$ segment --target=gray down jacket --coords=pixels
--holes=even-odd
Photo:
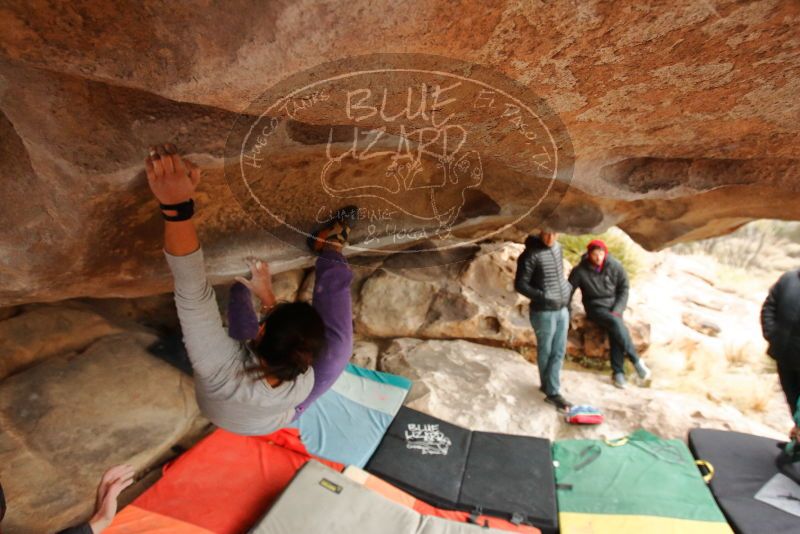
[[[564,275],[562,250],[559,243],[555,242],[551,247],[547,247],[538,237],[530,236],[525,243],[525,249],[517,260],[517,269],[515,279],[515,287],[516,291],[531,299],[530,307],[532,311],[558,310],[567,306],[571,295],[571,287]]]

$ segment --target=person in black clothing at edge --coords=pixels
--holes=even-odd
[[[515,290],[531,300],[529,316],[537,339],[537,362],[540,379],[540,389],[545,395],[545,401],[554,405],[559,411],[566,411],[573,405],[560,394],[560,373],[565,355],[569,320],[568,305],[571,289],[564,275],[562,251],[555,232],[541,231],[538,236],[529,236],[526,240],[524,250],[518,258],[515,279]]]
[[[769,342],[768,351],[769,356],[776,360],[779,379],[791,413],[797,411],[797,403],[800,396],[800,268],[783,274],[770,289],[767,297],[763,303],[760,316],[763,336]],[[790,435],[791,439],[796,439],[800,429],[795,425]]]
[[[606,244],[601,240],[592,240],[587,247],[587,252],[583,254],[580,261],[571,271],[568,279],[573,293],[580,288],[587,318],[602,327],[609,337],[613,385],[621,389],[626,387],[624,368],[624,361],[626,353],[633,364],[640,379],[647,380],[651,378],[651,372],[639,356],[622,317],[628,301],[629,284],[626,272],[621,263],[609,254]]]
[[[103,475],[97,488],[94,514],[88,522],[59,531],[57,534],[98,534],[104,531],[111,523],[117,511],[117,498],[122,491],[132,484],[135,471],[131,465],[118,465],[107,470]],[[2,533],[2,521],[6,513],[7,506],[3,489],[0,484],[0,534]]]

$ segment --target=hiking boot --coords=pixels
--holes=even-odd
[[[560,411],[567,412],[572,406],[572,404],[559,394],[547,396],[544,401],[553,405]]]
[[[651,379],[652,373],[651,371],[641,359],[634,365],[634,366],[640,380],[645,382]]]
[[[351,229],[357,219],[358,207],[350,205],[337,210],[331,219],[313,229],[307,239],[307,246],[313,252],[318,253],[322,251],[328,241],[339,242],[342,246],[346,245],[348,240]]]
[[[626,389],[626,381],[624,373],[619,373],[614,373],[613,378],[613,385],[620,389]]]

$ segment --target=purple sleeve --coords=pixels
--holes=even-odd
[[[252,305],[251,294],[250,290],[243,284],[237,281],[230,288],[228,308],[228,335],[232,338],[241,341],[250,340],[256,338],[259,326],[257,315]]]
[[[353,348],[353,327],[350,285],[353,278],[353,274],[344,256],[337,252],[325,249],[317,259],[312,304],[322,318],[325,325],[326,346],[314,364],[314,386],[308,397],[295,408],[295,419],[301,415],[310,405],[331,387],[344,370],[352,354]]]

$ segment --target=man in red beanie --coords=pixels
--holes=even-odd
[[[576,289],[581,289],[582,300],[588,319],[599,325],[608,333],[610,345],[610,357],[613,375],[612,379],[615,386],[622,389],[626,387],[624,368],[624,360],[626,354],[633,364],[640,379],[649,380],[651,372],[639,357],[628,330],[622,318],[628,299],[629,284],[626,272],[621,263],[610,255],[607,246],[602,240],[597,239],[590,242],[579,263],[572,270],[568,279],[572,287],[573,295]]]

